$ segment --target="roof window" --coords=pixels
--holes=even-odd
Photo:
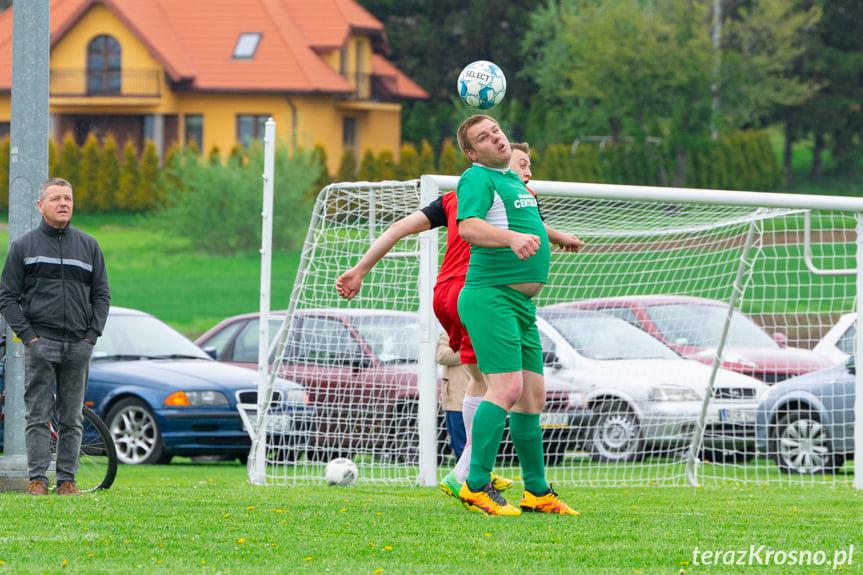
[[[261,38],[261,33],[241,33],[239,37],[233,53],[233,59],[250,59],[254,57]]]

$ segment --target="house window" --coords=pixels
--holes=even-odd
[[[237,115],[237,139],[244,147],[248,147],[249,143],[254,140],[262,140],[265,134],[265,125],[270,115]]]
[[[255,54],[261,38],[261,33],[242,33],[239,37],[233,53],[233,59],[252,59]]]
[[[352,117],[345,117],[343,120],[343,146],[347,147],[351,147],[355,146],[357,137],[356,118]]]
[[[106,35],[99,35],[88,44],[87,71],[87,80],[88,94],[95,95],[116,94],[121,91],[121,62],[122,50],[120,45],[114,37]]]
[[[184,127],[186,143],[194,142],[196,145],[199,151],[203,152],[203,116],[199,114],[187,114],[185,117],[185,127]]]

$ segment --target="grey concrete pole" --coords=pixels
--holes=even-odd
[[[41,217],[36,206],[39,185],[48,177],[49,96],[50,38],[50,2],[43,0],[16,0],[13,14],[12,73],[10,141],[9,223],[9,243],[39,225]],[[27,481],[26,454],[24,443],[24,370],[23,343],[14,340],[13,335],[7,327],[5,387],[6,391],[4,437],[4,454],[0,459],[0,489],[17,489]]]

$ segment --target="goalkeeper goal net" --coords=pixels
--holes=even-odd
[[[548,284],[535,299],[545,361],[546,403],[541,417],[548,477],[553,483],[598,486],[750,483],[863,484],[853,476],[854,418],[863,408],[854,363],[857,341],[855,320],[862,199],[532,181],[547,226],[577,235],[586,244],[577,255],[553,248]],[[331,184],[318,194],[290,301],[270,316],[271,387],[275,376],[302,382],[316,415],[304,453],[279,446],[284,416],[264,410],[249,463],[250,482],[276,484],[322,482],[324,465],[333,457],[350,456],[359,467],[359,481],[432,486],[454,466],[440,403],[440,368],[434,359],[440,329],[431,305],[435,276],[446,245],[445,228],[403,238],[365,277],[360,292],[351,302],[338,297],[334,280],[353,265],[388,226],[456,187],[457,177],[425,176],[415,181]],[[498,461],[501,474],[518,475],[518,463],[506,433]]]

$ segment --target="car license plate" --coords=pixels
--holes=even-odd
[[[756,420],[756,414],[754,410],[724,409],[719,409],[715,414],[710,415],[706,418],[707,422],[714,422],[737,424],[754,424]]]
[[[540,426],[544,428],[562,428],[569,427],[570,418],[568,413],[540,413]]]

